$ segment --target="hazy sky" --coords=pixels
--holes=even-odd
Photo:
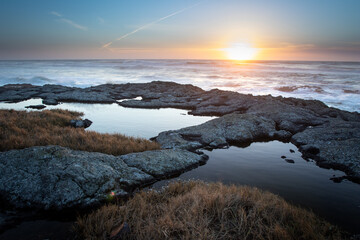
[[[360,61],[360,0],[206,0],[202,1],[188,0],[109,0],[105,1],[85,0],[0,0],[0,59],[63,59],[102,58],[180,58],[217,59],[226,58],[223,49],[228,48],[237,43],[246,43],[258,49],[257,59],[312,60],[339,60]]]

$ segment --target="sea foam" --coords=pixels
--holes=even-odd
[[[58,60],[56,61],[0,61],[0,85],[18,83],[30,83],[35,85],[58,84],[69,86],[84,87],[108,83],[120,84],[129,82],[172,81],[183,84],[192,84],[207,90],[215,88],[226,90],[237,91],[241,93],[257,95],[268,95],[320,100],[328,105],[345,110],[360,112],[360,63],[352,62],[305,62],[283,61],[257,61],[244,63],[231,61],[217,60],[66,60]]]

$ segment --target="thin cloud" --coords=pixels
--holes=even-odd
[[[166,16],[158,19],[154,21],[144,25],[128,33],[127,33],[113,41],[107,43],[102,46],[102,48],[109,48],[114,42],[119,41],[128,37],[136,33],[137,32],[149,27],[166,19],[181,13],[191,8],[195,7],[204,1],[201,1],[195,4],[177,11]]]
[[[49,13],[58,17],[62,17],[62,14],[59,13],[54,11],[52,11]]]
[[[69,19],[63,17],[63,15],[55,11],[53,11],[49,13],[60,18],[57,20],[60,22],[66,23],[71,26],[75,28],[79,29],[83,31],[87,31],[88,28],[77,23]]]
[[[76,23],[69,19],[63,18],[62,17],[59,21],[66,23],[75,28],[85,31],[87,31],[87,27],[80,25]]]
[[[105,44],[101,47],[103,48],[107,48],[114,42],[109,42]]]

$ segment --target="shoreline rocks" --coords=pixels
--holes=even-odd
[[[272,140],[285,140],[290,138],[291,133],[283,130],[277,130],[275,122],[260,116],[252,114],[242,114],[232,113],[206,122],[200,125],[184,128],[179,130],[163,132],[158,135],[155,140],[160,143],[163,148],[174,148],[192,150],[202,148],[220,148],[234,143],[239,145],[246,144],[257,141]]]
[[[305,157],[309,157],[315,159],[318,165],[325,168],[333,168],[344,171],[350,178],[352,180],[360,183],[360,122],[334,120],[322,125],[313,127],[309,127],[303,131],[295,134],[291,140],[297,147],[298,145],[300,151],[304,153]]]
[[[195,154],[202,148],[222,148],[232,144],[245,146],[257,141],[266,141],[273,140],[290,141],[296,145],[305,157],[313,158],[322,167],[338,169],[346,172],[351,180],[360,182],[360,114],[356,112],[349,112],[329,107],[319,101],[267,96],[254,96],[215,89],[206,91],[191,85],[183,85],[171,82],[150,82],[152,83],[107,84],[85,88],[77,88],[54,85],[34,86],[29,84],[17,85],[7,85],[0,87],[0,101],[21,101],[33,98],[42,98],[44,104],[56,104],[60,102],[114,103],[125,107],[144,108],[164,108],[169,107],[187,109],[190,114],[197,115],[220,116],[201,125],[161,133],[153,139],[161,144],[164,150],[132,154],[117,157],[106,155],[95,157],[96,153],[82,152],[53,147],[38,147],[24,150],[16,150],[0,153],[0,165],[9,164],[9,168],[2,166],[0,170],[5,172],[0,174],[0,183],[5,186],[0,191],[6,195],[10,201],[15,200],[11,195],[21,198],[18,192],[13,192],[23,184],[38,194],[39,176],[30,174],[26,168],[37,169],[44,180],[49,181],[54,188],[70,189],[80,195],[76,196],[63,192],[67,199],[61,199],[60,193],[54,192],[52,200],[61,202],[74,204],[84,196],[98,201],[104,195],[104,188],[97,185],[117,187],[126,194],[127,189],[141,183],[143,178],[147,183],[190,168],[206,162],[206,157]],[[68,168],[63,166],[73,160],[74,166],[79,166],[78,170],[69,167],[80,176],[68,174],[60,184],[52,177]],[[130,183],[118,182],[120,170],[128,174],[138,174],[139,180],[129,178]],[[53,206],[38,200],[38,196],[24,189],[27,200],[35,199],[34,205],[39,203],[46,207]],[[87,178],[88,184],[97,189],[92,194],[86,195],[85,190],[80,187]],[[104,182],[90,171],[98,168],[108,179]],[[44,157],[47,148],[54,149],[53,153],[62,153],[58,156]],[[29,161],[22,165],[23,153],[39,165],[33,166]],[[35,154],[37,148],[42,148],[43,156]],[[85,164],[85,158],[94,160]],[[75,161],[73,156],[78,155],[80,159]],[[3,173],[8,179],[4,183]],[[6,187],[11,185],[14,191]],[[50,166],[50,172],[45,171]],[[42,193],[44,199],[49,199]],[[11,158],[16,162],[10,163]],[[70,176],[76,180],[69,180]],[[30,178],[30,181],[21,180]],[[115,164],[114,159],[120,163]]]

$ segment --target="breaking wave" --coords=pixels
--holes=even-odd
[[[192,84],[207,90],[214,88],[236,91],[247,94],[260,95],[270,94],[275,96],[294,97],[306,99],[318,99],[330,106],[338,107],[344,110],[360,112],[360,63],[334,62],[297,62],[275,61],[255,61],[243,63],[223,60],[124,60],[82,60],[60,61],[0,61],[0,85],[19,83],[24,83],[37,85],[52,84],[58,84],[77,87],[85,87],[107,83],[115,83],[162,81],[172,81],[183,84]]]

